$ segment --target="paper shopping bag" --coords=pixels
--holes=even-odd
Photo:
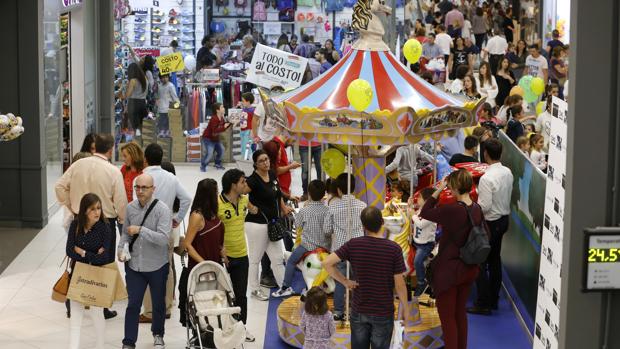
[[[125,284],[123,279],[118,268],[118,264],[115,262],[102,266],[105,268],[107,268],[115,271],[116,275],[116,285],[115,290],[114,301],[118,301],[123,300],[128,298],[128,294],[127,293]]]
[[[114,299],[116,290],[117,276],[118,271],[104,267],[91,265],[77,262],[74,268],[73,273],[67,294],[67,298],[88,306],[95,306],[108,308],[112,306]]]

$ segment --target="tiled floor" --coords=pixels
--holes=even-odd
[[[62,211],[50,218],[50,223],[29,243],[0,275],[0,348],[12,349],[31,348],[60,349],[68,347],[69,321],[66,317],[64,304],[53,302],[50,297],[53,284],[61,274],[62,269],[60,265],[65,254],[66,235],[61,225]],[[248,329],[256,338],[256,343],[247,343],[246,349],[263,348],[268,303],[253,300],[249,298]],[[197,165],[177,165],[177,174],[188,191],[193,196],[198,180],[209,177],[219,181],[224,171],[211,170],[207,173],[200,173]],[[125,303],[116,303],[112,309],[119,311],[119,316],[106,322],[106,344],[108,348],[120,348],[123,335],[124,315]],[[185,348],[186,331],[178,322],[178,312],[175,307],[171,320],[166,321],[166,336],[167,348]],[[85,317],[82,332],[82,348],[90,348],[95,346],[94,331],[90,318]],[[152,348],[152,339],[149,325],[140,325],[140,334],[137,348]],[[293,175],[293,188],[300,188],[300,175],[298,169]],[[2,236],[2,249],[7,248],[6,237]],[[294,194],[301,194],[294,190]]]

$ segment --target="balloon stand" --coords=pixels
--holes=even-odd
[[[379,209],[383,209],[386,195],[386,188],[385,157],[353,157],[352,161],[353,167],[353,171],[355,178],[355,190],[354,195],[369,206],[373,206]]]
[[[436,307],[419,307],[416,301],[410,302],[412,312],[405,326],[403,342],[403,348],[408,349],[433,349],[443,347],[441,325]],[[288,344],[296,348],[302,348],[304,343],[304,334],[300,327],[301,313],[301,309],[299,297],[295,296],[284,300],[278,308],[277,315],[278,330],[281,339]],[[330,348],[341,349],[346,349],[351,348],[350,335],[350,327],[348,323],[344,323],[336,322],[336,331],[329,346]],[[333,303],[332,298],[328,298],[328,306],[332,309]],[[424,296],[420,299],[423,303],[428,301],[427,296]],[[395,308],[399,307],[395,302]]]

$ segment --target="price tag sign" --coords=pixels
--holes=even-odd
[[[182,54],[180,52],[176,52],[168,55],[157,57],[156,61],[161,74],[164,75],[179,71],[181,71],[185,68]]]
[[[585,292],[596,291],[620,290],[620,228],[610,227],[601,228],[587,229],[583,232],[585,237],[584,266],[583,289]]]

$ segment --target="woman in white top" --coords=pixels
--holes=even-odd
[[[491,70],[489,62],[482,62],[479,68],[479,72],[477,81],[478,91],[482,97],[486,97],[486,102],[490,104],[493,108],[496,106],[495,98],[498,93],[498,86],[495,77],[491,74]]]

